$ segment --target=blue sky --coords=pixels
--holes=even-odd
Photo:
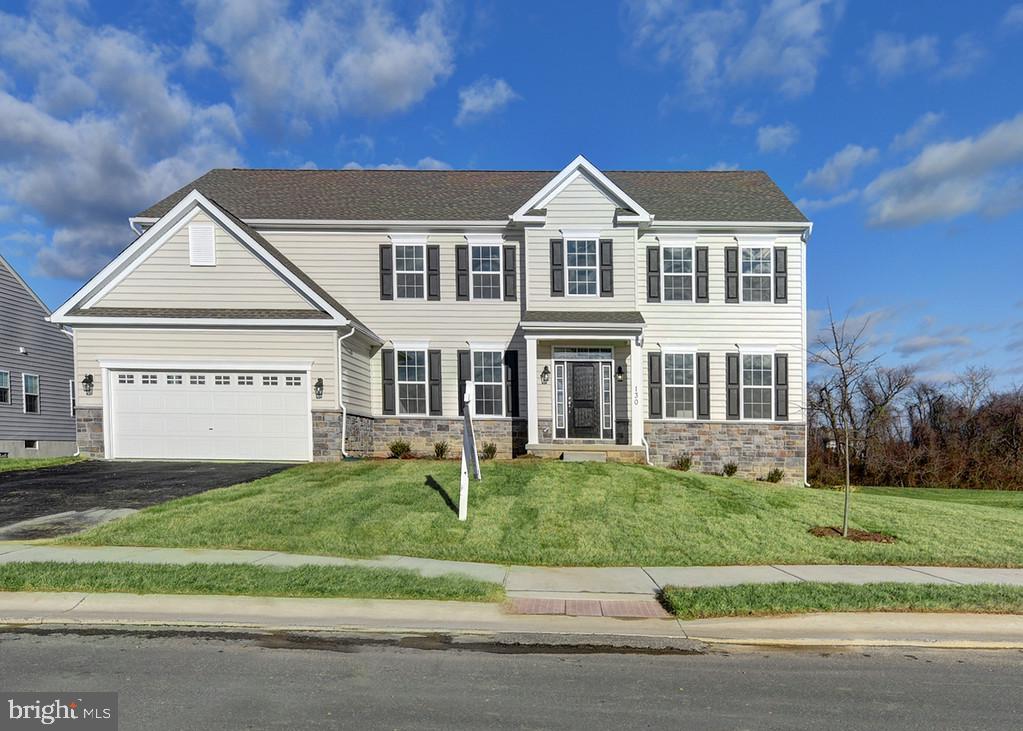
[[[780,0],[765,2],[490,2],[458,3],[318,2],[299,4],[278,0],[6,3],[0,15],[0,248],[49,304],[56,306],[132,238],[125,218],[212,167],[374,166],[557,169],[580,153],[604,169],[766,169],[815,223],[809,258],[810,322],[830,303],[836,312],[870,318],[870,331],[887,364],[917,364],[927,378],[944,379],[968,365],[989,365],[1004,385],[1023,382],[1023,248],[1023,102],[1018,72],[1023,66],[1023,3],[961,3]]]

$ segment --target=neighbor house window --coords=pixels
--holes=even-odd
[[[24,440],[24,449],[37,450],[38,448],[38,440]]]
[[[567,240],[566,247],[567,294],[572,295],[598,295],[598,277],[597,240]]]
[[[7,371],[0,371],[0,404],[8,404],[11,402],[10,379],[10,373]]]
[[[743,419],[772,419],[772,393],[773,375],[772,370],[773,358],[772,354],[742,354],[742,385]]]
[[[742,302],[770,302],[772,298],[772,249],[768,247],[751,247],[741,249],[741,278]]]
[[[23,374],[23,387],[24,409],[24,413],[40,413],[40,379],[38,375],[32,374]]]
[[[396,280],[396,297],[400,299],[423,299],[425,294],[425,246],[421,244],[394,245],[394,268]]]
[[[668,301],[693,301],[693,247],[663,247],[663,300]]]
[[[473,378],[475,385],[475,411],[477,415],[499,416],[504,414],[503,401],[504,386],[503,381],[503,353],[499,351],[482,351],[473,353]]]
[[[501,299],[501,247],[496,245],[474,245],[471,249],[472,299]]]
[[[665,353],[663,358],[664,366],[664,384],[665,418],[690,419],[694,418],[695,391],[694,354],[690,353]]]
[[[396,352],[397,370],[398,399],[399,413],[409,415],[425,415],[427,411],[427,378],[426,351],[400,350]]]

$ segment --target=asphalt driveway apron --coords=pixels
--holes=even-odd
[[[294,466],[289,464],[269,463],[160,462],[146,461],[101,461],[95,460],[34,470],[0,473],[0,540],[42,538],[76,531],[109,517],[216,488],[247,482],[271,475]],[[34,521],[11,532],[10,525],[24,521]],[[54,516],[50,520],[39,522],[44,516]]]

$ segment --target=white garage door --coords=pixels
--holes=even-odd
[[[112,414],[111,457],[121,458],[268,460],[306,461],[310,459],[310,408],[308,374],[299,372],[260,372],[126,370],[110,372],[110,406]]]

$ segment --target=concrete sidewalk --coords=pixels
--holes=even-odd
[[[131,628],[214,628],[218,631],[317,632],[350,632],[399,634],[439,634],[462,637],[461,641],[487,641],[508,644],[620,647],[698,651],[715,644],[794,646],[921,646],[945,648],[1023,649],[1023,616],[958,614],[840,613],[759,618],[728,618],[682,622],[672,619],[616,619],[604,617],[539,616],[508,614],[499,605],[452,602],[336,599],[301,599],[207,596],[0,592],[0,625],[51,627],[81,626]]]
[[[946,584],[975,584],[988,583],[1023,586],[1023,569],[856,565],[778,565],[699,567],[541,567],[513,566],[392,556],[367,559],[299,555],[271,551],[169,548],[65,546],[0,542],[0,563],[49,561],[64,562],[102,562],[164,564],[214,563],[288,567],[311,565],[409,569],[426,576],[458,574],[503,585],[510,598],[574,599],[582,597],[608,600],[653,597],[664,586],[673,585],[686,587],[809,581],[861,584],[879,582]]]

